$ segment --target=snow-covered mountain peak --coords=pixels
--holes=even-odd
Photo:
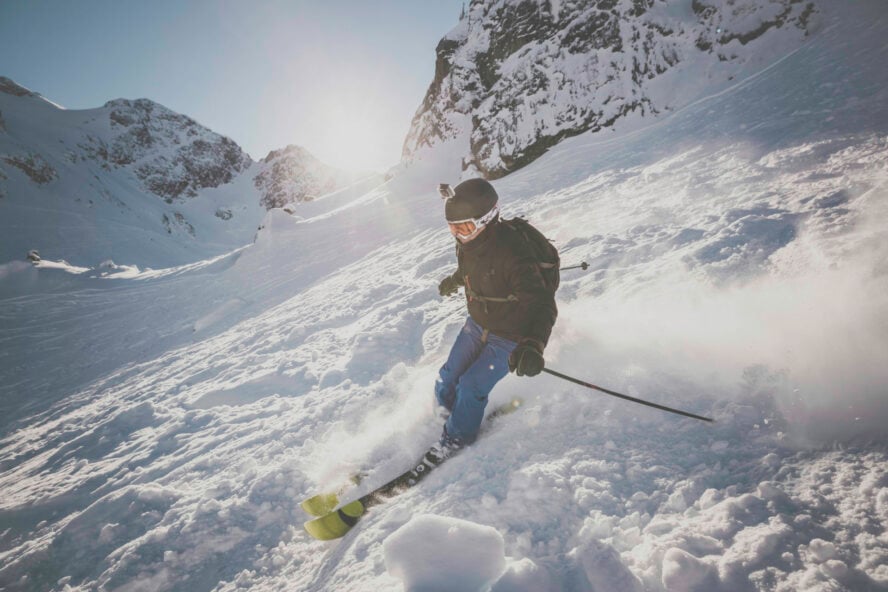
[[[282,149],[271,151],[258,165],[259,171],[254,177],[254,185],[261,193],[261,204],[268,209],[309,201],[353,182],[366,175],[337,169],[322,162],[306,149],[300,146],[291,144]]]
[[[301,146],[290,144],[283,148],[270,151],[267,155],[261,162],[270,163],[276,159],[285,157],[289,158],[312,159],[317,160],[308,150]]]
[[[0,204],[0,264],[23,256],[32,249],[39,249],[42,256],[91,266],[106,260],[152,267],[179,265],[249,244],[267,209],[318,197],[342,187],[356,176],[325,166],[305,149],[294,145],[271,153],[264,162],[257,163],[232,140],[201,125],[192,118],[149,99],[114,99],[95,109],[65,110],[5,77],[0,82]],[[57,231],[61,219],[67,232]]]
[[[144,185],[146,189],[168,201],[196,196],[199,189],[219,186],[229,182],[252,163],[251,159],[235,142],[200,125],[191,118],[173,111],[149,99],[116,99],[105,104],[98,112],[99,118],[94,119],[98,133],[88,134],[81,146],[94,159],[114,167],[127,167]]]
[[[197,126],[196,122],[189,117],[175,112],[161,104],[146,98],[133,99],[119,98],[107,102],[103,105],[104,109],[110,110],[110,118],[112,123],[126,127],[138,122],[147,123],[149,119],[164,120],[176,123],[184,127]]]
[[[11,79],[4,76],[0,76],[0,92],[1,92],[15,96],[40,96],[32,91],[16,83]]]
[[[754,71],[799,45],[811,29],[817,9],[813,1],[787,0],[690,0],[676,3],[663,0],[596,0],[592,1],[504,0],[492,2],[473,0],[460,22],[438,43],[435,75],[405,141],[403,157],[409,161],[442,144],[455,141],[463,144],[463,170],[496,179],[529,163],[564,138],[588,131],[605,131],[677,110],[711,91],[722,88],[747,68]]]
[[[19,97],[40,97],[39,93],[30,90],[18,84],[10,78],[4,76],[0,76],[0,92]]]
[[[19,98],[30,99],[36,99],[43,104],[58,109],[64,110],[64,107],[47,99],[40,94],[25,87],[17,83],[13,80],[4,76],[0,76],[0,93]]]

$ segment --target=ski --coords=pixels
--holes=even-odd
[[[335,492],[324,492],[311,497],[303,501],[300,505],[307,514],[318,517],[322,516],[332,511],[339,505],[339,501],[342,495],[351,487],[359,485],[367,473],[359,472],[350,476],[348,482],[344,484]]]
[[[346,504],[304,524],[305,530],[314,538],[320,540],[334,540],[345,535],[369,509],[384,502],[421,481],[430,472],[441,463],[427,452],[416,464],[413,468],[398,476],[387,483],[356,500]]]
[[[339,493],[329,493],[316,495],[301,504],[308,514],[318,517],[305,523],[304,528],[314,538],[320,540],[333,540],[344,536],[370,508],[379,505],[421,482],[431,471],[450,457],[439,458],[429,451],[408,470],[381,486],[371,491],[358,499],[337,508],[339,501]],[[488,423],[500,417],[512,413],[524,403],[521,399],[514,399],[496,409],[486,418]]]

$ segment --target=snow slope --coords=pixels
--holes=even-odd
[[[315,202],[302,220],[272,209],[255,244],[212,261],[155,272],[114,268],[77,274],[57,268],[0,269],[0,356],[0,587],[11,590],[322,590],[491,589],[495,591],[602,590],[888,590],[888,452],[885,439],[888,330],[886,199],[888,195],[888,91],[886,10],[875,1],[825,5],[821,33],[770,67],[643,129],[604,142],[585,134],[563,142],[530,166],[496,182],[506,215],[526,214],[558,244],[565,264],[587,260],[589,272],[564,272],[559,297],[560,318],[546,357],[551,367],[620,391],[716,417],[712,426],[604,397],[550,377],[508,378],[494,391],[494,402],[520,393],[529,403],[408,493],[370,513],[347,538],[331,544],[312,541],[301,531],[300,499],[339,483],[356,468],[370,467],[364,488],[381,482],[413,461],[438,434],[431,408],[433,377],[465,315],[460,298],[439,299],[436,284],[455,265],[434,184],[460,177],[460,162],[417,162],[380,188]]]

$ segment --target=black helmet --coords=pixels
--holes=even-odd
[[[449,222],[482,218],[496,207],[498,199],[495,189],[487,180],[476,178],[462,182],[452,189],[452,196],[446,200],[445,209],[445,217]]]
[[[492,185],[485,180],[478,178],[465,181],[453,188],[445,184],[438,186],[442,197],[446,199],[445,208],[445,214],[451,232],[460,242],[465,243],[472,240],[481,233],[488,224],[496,220],[499,211],[497,205],[498,196]]]

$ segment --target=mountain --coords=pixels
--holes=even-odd
[[[258,171],[254,176],[254,185],[261,192],[260,203],[267,209],[284,207],[290,204],[312,201],[321,196],[353,183],[369,174],[349,172],[329,166],[317,159],[307,150],[298,146],[290,145],[285,148],[270,152],[259,164]]]
[[[129,168],[149,192],[162,197],[169,203],[181,197],[196,197],[200,189],[219,186],[231,182],[234,176],[246,170],[252,163],[251,159],[231,140],[200,126],[191,118],[176,113],[147,99],[133,101],[119,99],[104,104],[107,115],[107,140],[90,135],[87,143],[79,145],[93,160],[121,168]]]
[[[435,76],[413,120],[403,148],[403,160],[410,161],[443,144],[456,143],[464,171],[495,179],[530,163],[562,139],[588,131],[603,133],[638,125],[642,121],[670,114],[717,88],[727,87],[739,76],[750,73],[797,48],[816,26],[818,11],[814,1],[798,0],[551,0],[472,0],[457,26],[438,43]]]
[[[0,261],[22,258],[32,248],[43,256],[91,266],[108,259],[141,266],[162,267],[203,259],[250,243],[267,209],[312,200],[343,187],[362,176],[324,165],[303,148],[287,147],[256,163],[231,139],[215,133],[190,118],[147,99],[116,99],[97,109],[66,110],[7,78],[0,79]]]

